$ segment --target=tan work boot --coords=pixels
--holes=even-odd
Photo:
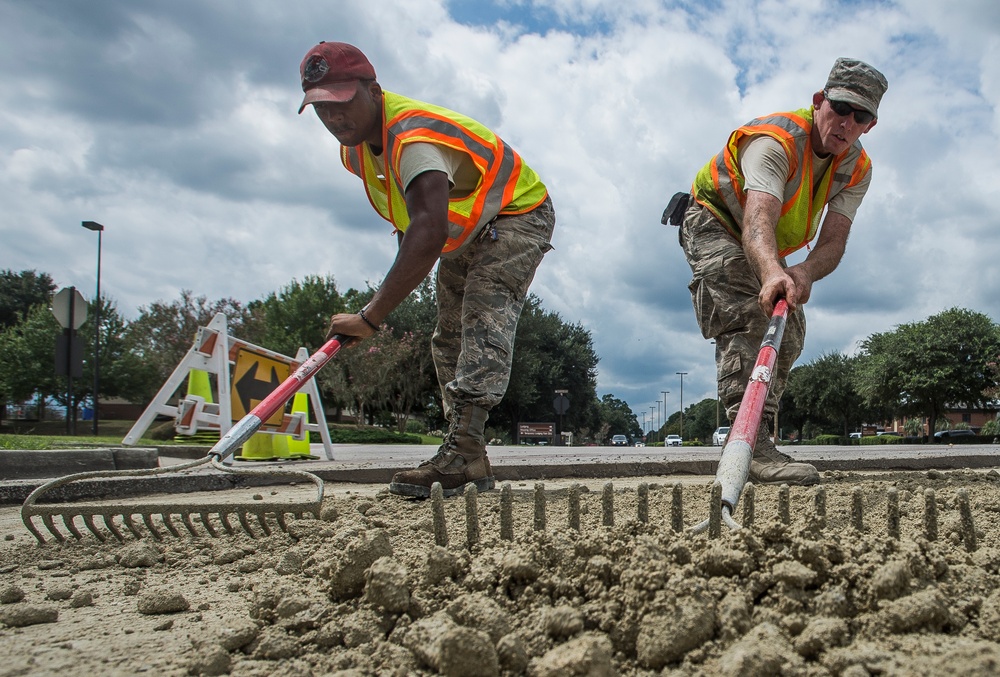
[[[755,484],[786,484],[800,486],[806,486],[818,484],[820,480],[819,473],[813,465],[800,462],[795,462],[793,458],[779,451],[775,446],[771,437],[770,423],[765,419],[761,424],[750,465],[749,480]]]
[[[454,496],[462,492],[467,484],[474,484],[479,492],[495,488],[495,480],[487,456],[484,433],[484,428],[488,415],[488,410],[469,404],[458,404],[452,411],[452,421],[443,443],[431,459],[422,463],[415,469],[398,472],[393,477],[388,489],[393,494],[423,498],[429,497],[432,485],[436,482],[441,483],[444,497]]]

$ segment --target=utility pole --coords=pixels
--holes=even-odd
[[[683,441],[683,376],[688,374],[685,372],[676,372],[676,374],[680,376],[680,435]]]
[[[663,400],[664,420],[664,424],[669,418],[667,408],[667,402],[666,395],[671,391],[661,391],[661,394],[663,394]]]

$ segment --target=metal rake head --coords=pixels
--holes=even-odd
[[[320,508],[317,502],[284,503],[279,507],[272,505],[226,503],[194,505],[183,507],[177,505],[153,504],[137,506],[30,506],[22,509],[22,521],[41,545],[47,542],[45,537],[33,518],[38,517],[43,527],[60,543],[65,543],[70,536],[78,540],[84,538],[83,528],[103,543],[112,537],[123,543],[129,535],[138,539],[148,535],[160,542],[167,536],[179,537],[186,535],[193,537],[209,536],[213,538],[233,535],[241,531],[254,538],[272,535],[274,528],[287,533],[287,515],[303,518],[308,514],[318,519]]]
[[[60,519],[62,526],[69,535],[78,540],[84,538],[81,526],[103,542],[110,536],[124,542],[127,533],[141,539],[146,531],[156,540],[162,540],[165,535],[180,537],[184,530],[192,537],[205,535],[216,537],[235,534],[240,529],[252,537],[272,534],[272,524],[282,531],[287,532],[286,514],[303,517],[308,513],[319,519],[324,489],[322,478],[306,471],[283,469],[245,469],[226,466],[216,456],[211,456],[178,466],[130,471],[96,471],[80,473],[49,481],[35,489],[24,501],[21,511],[22,521],[41,545],[47,541],[33,519],[39,517],[42,525],[60,543],[67,541],[67,535],[57,526],[56,518]],[[67,484],[83,480],[113,477],[122,478],[142,477],[189,470],[210,462],[217,469],[227,474],[258,478],[292,477],[315,485],[316,493],[314,500],[273,503],[218,502],[209,504],[183,503],[143,503],[132,505],[85,505],[59,504],[37,505],[37,501],[44,495]],[[97,525],[97,517],[103,525]]]

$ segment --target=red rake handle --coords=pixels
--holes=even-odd
[[[788,314],[788,307],[785,299],[780,299],[776,304],[767,330],[763,339],[753,371],[722,453],[716,477],[722,485],[722,502],[732,511],[736,506],[749,474],[749,464],[757,438],[765,404],[770,389],[773,370],[781,343]]]
[[[230,429],[210,451],[209,455],[221,460],[229,456],[252,436],[261,426],[263,421],[270,419],[275,413],[282,409],[291,397],[340,350],[347,338],[341,335],[335,335],[305,361],[282,383]]]
[[[730,439],[744,439],[753,447],[758,433],[764,407],[770,388],[771,377],[782,339],[788,313],[787,302],[781,298],[776,304],[766,333],[762,342],[754,368],[731,431]]]

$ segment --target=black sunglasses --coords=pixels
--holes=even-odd
[[[829,103],[831,108],[837,115],[842,117],[847,116],[853,113],[854,119],[858,124],[864,125],[870,123],[875,117],[873,114],[865,110],[856,108],[845,102],[830,99],[824,91],[824,96]]]

